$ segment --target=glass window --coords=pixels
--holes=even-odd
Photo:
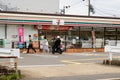
[[[93,29],[95,32],[96,43],[95,46],[96,48],[100,48],[104,47],[104,28],[102,27],[94,27]]]
[[[117,35],[117,31],[116,33],[117,29],[115,28],[111,28],[107,27],[106,29],[105,27],[105,45],[115,46],[116,45]]]

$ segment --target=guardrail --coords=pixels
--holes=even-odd
[[[110,62],[113,60],[113,51],[115,53],[119,53],[120,51],[120,46],[105,46],[105,50],[104,48],[105,52],[108,52],[108,58]]]
[[[20,50],[18,49],[12,49],[4,48],[0,48],[0,55],[6,55],[17,56],[19,59],[20,57]]]
[[[13,65],[16,71],[17,71],[18,58],[20,58],[20,50],[18,49],[10,49],[4,48],[0,48],[0,58],[7,58],[5,59],[9,58],[10,60],[10,62],[7,62],[11,64],[12,67]],[[3,62],[3,63],[7,64],[4,62]]]
[[[0,58],[3,58],[6,59],[6,58],[13,58],[14,59],[14,62],[12,62],[12,64],[14,63],[14,65],[11,66],[14,66],[16,73],[18,72],[17,66],[18,66],[18,57],[17,56],[4,56],[4,55],[0,56]],[[11,63],[11,62],[10,63]]]

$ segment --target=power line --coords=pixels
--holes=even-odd
[[[102,11],[102,10],[95,7],[94,6],[95,10],[96,10],[102,13],[103,14],[112,16],[116,14],[112,14],[105,11]]]
[[[102,4],[100,2],[98,2],[98,0],[90,0],[90,3],[91,3],[92,7],[94,10],[97,11],[97,13],[102,14],[102,15],[116,16],[116,15],[119,15],[117,13],[120,13],[120,11],[115,9],[115,8],[111,7],[110,8],[107,7],[106,6],[105,4],[103,4],[103,1]],[[81,8],[85,6],[88,6],[88,5],[83,5],[83,4],[81,4],[83,2],[82,0],[76,1],[76,2],[74,2],[74,3],[70,4],[71,7],[70,8],[66,10],[66,13],[68,10],[72,10],[72,7],[75,10],[74,8],[76,6],[78,9],[79,7]],[[74,0],[69,0],[69,2]],[[110,2],[110,5],[112,6]],[[101,6],[99,6],[101,4]],[[87,0],[86,1],[87,1]],[[117,1],[117,0],[116,1]],[[80,6],[81,6],[81,7]],[[100,7],[100,8],[99,8]],[[95,8],[95,9],[94,8]]]
[[[94,5],[97,8],[100,7],[100,9],[105,10],[106,9],[107,11],[111,11],[114,12],[114,11],[116,12],[117,11],[117,12],[120,12],[119,9],[114,8],[106,5],[106,4],[101,4],[99,2],[97,2],[98,0],[94,0]],[[99,5],[102,5],[102,6],[98,6],[98,3],[99,3]],[[112,3],[112,5],[111,6],[113,6],[114,4]],[[107,4],[109,4],[108,2]],[[118,1],[116,0],[116,1]],[[120,2],[120,1],[119,1]],[[97,4],[97,5],[96,4]],[[115,4],[116,5],[116,4]],[[115,6],[114,7],[115,7]]]
[[[97,4],[97,6],[98,6],[98,3],[96,3],[97,0],[92,1],[92,4],[94,4],[92,5],[93,6],[93,10],[95,8],[95,10],[97,10],[97,13],[102,12],[100,14],[102,13],[102,14],[105,14],[105,15],[116,16],[117,14],[114,13],[114,12],[120,13],[118,10],[115,11],[115,8],[108,8],[108,7],[105,7],[106,5],[102,5],[101,7],[104,7],[99,9],[98,7],[95,6]],[[94,5],[94,6],[93,6]]]
[[[79,2],[81,1],[78,1],[72,4],[69,5],[74,6],[75,6],[81,3]]]

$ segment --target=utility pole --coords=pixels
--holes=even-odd
[[[88,16],[90,16],[90,0],[88,0]]]
[[[88,0],[88,16],[90,16],[90,0]],[[82,0],[84,1],[86,0]]]

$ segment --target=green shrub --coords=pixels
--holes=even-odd
[[[16,80],[22,78],[17,74],[13,74],[9,75],[5,76],[6,75],[0,76],[0,80]]]
[[[17,70],[17,74],[16,71],[14,68],[12,68],[5,66],[0,65],[0,80],[16,80],[21,78],[21,74],[20,70]]]
[[[120,60],[112,60],[111,63],[113,65],[115,65],[120,66]]]
[[[113,61],[107,60],[103,60],[103,64],[109,65],[108,64],[120,66],[120,60],[111,60]]]

